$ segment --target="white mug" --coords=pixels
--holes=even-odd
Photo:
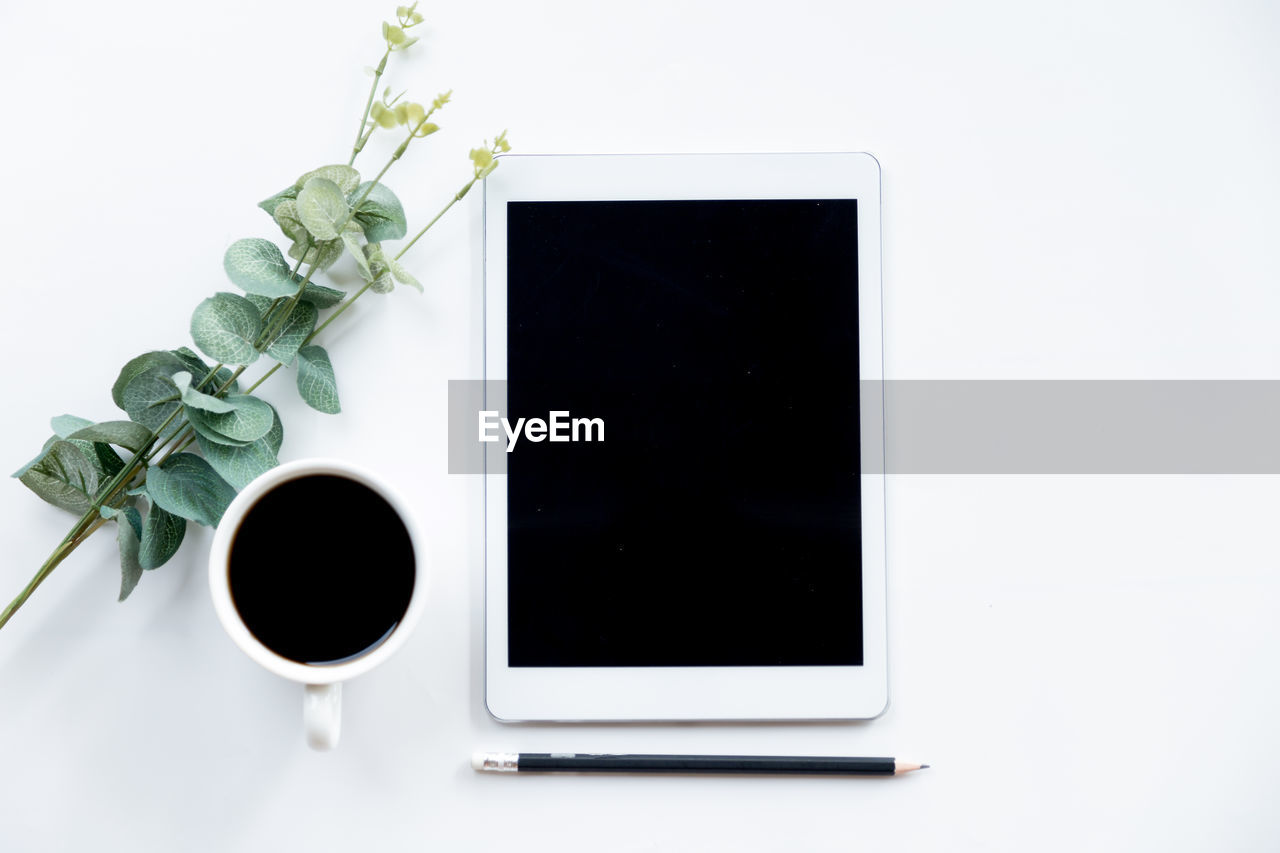
[[[314,458],[281,464],[250,482],[228,506],[214,534],[209,565],[209,579],[214,607],[221,624],[235,643],[251,658],[271,672],[304,685],[303,717],[306,740],[310,746],[321,751],[335,747],[340,735],[342,682],[372,669],[390,657],[407,640],[424,606],[427,575],[427,561],[422,537],[404,500],[382,481],[361,467],[339,460]],[[405,613],[388,636],[366,652],[340,662],[315,665],[297,662],[274,652],[255,637],[238,612],[232,594],[229,569],[232,544],[243,519],[258,500],[277,487],[289,481],[315,475],[332,475],[355,481],[380,495],[397,512],[408,533],[414,556],[414,585]]]

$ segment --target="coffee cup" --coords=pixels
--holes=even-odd
[[[209,563],[209,580],[215,612],[227,633],[248,656],[272,673],[304,685],[303,720],[307,744],[321,750],[334,748],[340,736],[342,682],[375,668],[393,654],[408,638],[424,606],[427,570],[423,541],[405,501],[383,481],[361,467],[336,459],[305,459],[279,465],[250,482],[229,505],[215,533]]]

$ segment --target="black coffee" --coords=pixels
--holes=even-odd
[[[303,664],[332,664],[360,655],[384,642],[405,615],[415,584],[415,558],[410,536],[398,513],[376,492],[354,480],[332,475],[310,475],[281,483],[250,506],[233,539],[229,561],[229,583],[233,602],[246,626],[259,641],[278,654]]]

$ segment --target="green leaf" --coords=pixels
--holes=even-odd
[[[345,292],[335,289],[308,282],[303,291],[301,301],[312,305],[318,309],[323,309],[334,306],[343,300],[346,296]]]
[[[65,415],[56,416],[51,419],[51,426],[55,434],[60,438],[69,438],[71,434],[84,427],[92,425],[93,421],[75,416],[64,414]]]
[[[279,205],[286,200],[292,200],[296,199],[299,187],[291,186],[258,203],[258,206],[264,210],[270,215],[274,215]]]
[[[125,463],[119,455],[109,444],[102,442],[91,442],[90,446],[97,461],[101,483],[111,479],[125,467]]]
[[[137,423],[131,421],[116,420],[89,425],[67,436],[68,439],[113,444],[137,453],[150,442],[153,434],[151,430]]]
[[[315,328],[318,317],[318,309],[307,301],[299,301],[279,334],[265,349],[266,355],[287,366],[293,362],[298,349]]]
[[[175,353],[167,351],[151,351],[143,354],[129,361],[121,370],[112,388],[112,399],[120,409],[126,410],[123,399],[123,391],[135,377],[154,368],[159,369],[166,377],[181,369],[191,369]]]
[[[143,529],[141,516],[131,503],[127,506],[120,508],[104,505],[99,507],[98,511],[100,516],[105,519],[119,521],[121,516],[123,515],[137,537],[141,537]]]
[[[13,478],[20,479],[34,466],[43,460],[50,450],[54,443],[59,440],[56,435],[47,439],[39,453],[11,475]]]
[[[305,242],[310,240],[310,235],[306,230],[298,213],[297,201],[293,200],[285,200],[274,210],[273,217],[285,235],[295,242]]]
[[[55,439],[38,459],[19,472],[18,479],[46,502],[79,515],[88,511],[99,486],[99,472],[97,460],[88,456],[84,450],[67,440]]]
[[[125,507],[122,512],[125,516],[130,528],[134,535],[140,539],[143,529],[142,520],[139,512],[134,506],[130,505]]]
[[[197,432],[216,442],[234,445],[243,445],[259,439],[268,433],[272,425],[274,412],[270,405],[258,398],[250,395],[231,395],[224,400],[233,407],[225,413],[215,413],[195,408],[188,408],[185,412],[188,420]]]
[[[208,420],[211,416],[207,413],[197,409],[188,409],[185,413],[189,425],[194,429],[198,436],[204,436],[210,441],[224,445],[237,447],[248,445],[252,441],[235,439],[224,435],[217,430]]]
[[[234,405],[223,399],[194,390],[191,385],[192,381],[192,375],[184,370],[173,375],[172,379],[180,394],[182,403],[189,409],[193,408],[217,414],[233,411]]]
[[[300,299],[300,303],[306,303],[318,309],[328,308],[341,302],[347,296],[344,291],[319,285],[308,281]],[[254,304],[265,321],[268,311],[275,300],[270,299],[260,296],[250,294],[244,297]],[[302,276],[295,276],[295,281],[302,282]]]
[[[297,284],[278,247],[270,241],[259,238],[247,238],[236,241],[228,248],[224,256],[224,268],[230,281],[249,293],[274,298],[291,295],[297,291]]]
[[[291,258],[299,260],[308,265],[314,265],[319,270],[325,270],[332,266],[341,256],[344,250],[344,245],[341,239],[314,242],[298,241],[291,246],[288,253]]]
[[[133,377],[123,391],[121,405],[131,419],[153,432],[158,431],[180,405],[180,395],[172,380],[169,368],[153,367]],[[175,372],[183,370],[180,364]]]
[[[141,518],[136,508],[129,506],[119,510],[111,510],[111,515],[117,523],[117,538],[122,576],[121,585],[118,601],[124,601],[137,585],[143,571],[139,561],[140,539],[142,531]],[[104,512],[111,508],[103,507]]]
[[[387,259],[380,244],[372,243],[365,246],[365,251],[372,275],[370,290],[376,293],[383,294],[392,292],[395,287],[395,282],[387,263]]]
[[[237,489],[242,489],[255,478],[279,464],[277,456],[283,439],[283,429],[277,414],[267,435],[245,446],[235,447],[211,441],[201,434],[197,433],[197,442],[207,461],[227,482]]]
[[[337,184],[325,177],[310,177],[301,189],[297,198],[298,215],[309,233],[317,240],[322,241],[339,239],[340,228],[348,216],[349,210],[344,194]]]
[[[372,105],[369,116],[372,122],[385,129],[390,129],[396,126],[398,122],[394,109],[388,109],[383,103],[375,101]],[[388,96],[384,93],[384,99]]]
[[[410,274],[406,268],[397,261],[392,258],[386,258],[385,261],[395,279],[405,285],[410,286],[423,293],[423,288],[416,278]]]
[[[274,408],[272,406],[273,422],[272,427],[264,437],[258,440],[264,442],[267,449],[269,449],[272,455],[278,455],[283,443],[284,434],[282,422]]]
[[[244,297],[256,307],[264,323],[264,329],[266,326],[267,316],[275,300],[252,294],[248,294]]]
[[[147,475],[147,494],[155,505],[170,513],[206,526],[216,527],[227,507],[236,494],[234,488],[221,478],[205,460],[195,454],[183,452],[172,455],[158,466],[152,466]]]
[[[360,182],[359,172],[350,166],[334,164],[320,167],[299,177],[295,184],[296,189],[301,190],[309,180],[316,177],[323,178],[335,184],[344,195],[352,192]]]
[[[193,315],[191,323],[191,334],[197,346],[209,357],[225,364],[248,365],[260,355],[254,347],[254,342],[262,330],[261,318],[255,306],[245,298],[232,293],[220,292],[200,303]]]
[[[359,204],[354,216],[355,220],[360,224],[368,241],[374,243],[395,239],[401,239],[407,234],[407,224],[403,207],[399,199],[389,188],[380,183],[374,185],[367,198]],[[365,182],[356,188],[352,195],[353,199],[359,199],[369,187],[372,182]]]
[[[110,479],[126,466],[123,460],[110,445],[114,443],[134,451],[148,443],[152,435],[151,430],[130,421],[114,421],[96,425],[91,421],[71,415],[61,415],[50,420],[56,437],[47,442],[41,454],[15,475],[20,477],[47,453],[52,441],[58,438],[66,439],[80,450],[95,466],[101,482]]]
[[[304,401],[313,408],[324,413],[335,414],[341,411],[334,371],[328,354],[321,346],[312,345],[301,348],[298,352],[298,363],[297,386],[300,394]]]
[[[210,374],[211,367],[193,351],[185,346],[171,352],[181,360],[185,368],[195,379],[194,385],[197,389],[208,388],[216,391],[226,386],[228,391],[235,391],[238,387],[238,382],[232,379],[233,371],[227,367],[220,368],[212,379],[202,385],[203,380]]]
[[[354,233],[345,231],[342,235],[342,240],[348,251],[355,259],[360,269],[362,277],[369,281],[373,280],[374,276],[371,270],[362,245]]]
[[[142,570],[151,570],[159,567],[169,560],[179,548],[184,538],[186,530],[186,520],[165,510],[157,505],[153,505],[149,511],[142,528],[139,555],[138,559]]]

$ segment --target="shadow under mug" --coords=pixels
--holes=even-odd
[[[424,606],[428,567],[422,538],[403,499],[377,477],[362,468],[340,460],[316,458],[281,464],[250,482],[230,504],[216,530],[210,555],[209,578],[215,612],[228,635],[249,657],[274,674],[304,685],[303,717],[306,740],[314,749],[325,750],[335,747],[340,736],[342,682],[372,669],[387,659],[407,640]],[[305,499],[311,477],[314,484],[336,478],[353,483],[360,493],[377,495],[398,517],[412,551],[412,588],[402,614],[382,638],[364,650],[334,661],[303,662],[275,651],[253,632],[240,608],[251,612],[243,584],[232,583],[233,552],[238,541],[247,548],[254,526],[245,526],[246,517],[259,516],[250,523],[259,526],[279,519],[263,519],[260,514],[268,511],[265,499]],[[335,542],[334,537],[361,537],[361,547],[367,556],[364,565],[339,566],[351,584],[361,584],[361,575],[378,566],[379,542],[366,540],[369,533],[344,514],[343,506],[312,507],[312,520],[306,529],[292,529],[288,524],[278,530],[283,543],[300,536],[316,536],[320,542]],[[299,615],[296,610],[306,608],[314,595],[341,597],[342,589],[298,589],[297,600],[282,608],[282,618]],[[333,619],[332,631],[342,632],[341,616],[323,610],[322,624]],[[241,590],[240,607],[233,587]],[[313,617],[310,630],[317,630]],[[243,526],[246,538],[239,538]]]

